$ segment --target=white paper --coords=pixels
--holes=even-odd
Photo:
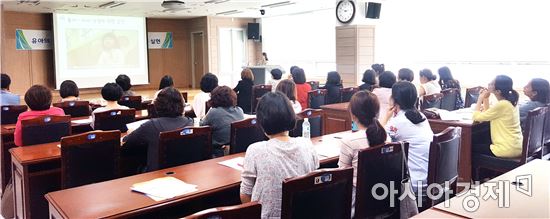
[[[70,122],[77,124],[88,124],[92,123],[92,118],[90,117],[86,119],[73,120]]]
[[[132,130],[132,131],[137,129],[138,128],[144,123],[150,120],[148,119],[143,119],[145,120],[141,120],[130,123],[127,123],[126,125],[128,129],[128,130]]]
[[[244,161],[244,157],[239,157],[227,160],[218,163],[220,164],[237,170],[242,171],[240,172],[244,171],[243,167]]]
[[[144,194],[156,201],[159,201],[183,195],[192,192],[197,191],[197,185],[188,184],[176,178],[172,177],[163,177],[148,181],[132,185],[131,190]]]
[[[339,156],[340,152],[340,148],[335,146],[335,145],[330,146],[328,145],[319,145],[321,146],[316,146],[315,149],[318,155],[328,158],[333,157]],[[338,145],[337,143],[336,145]]]
[[[442,121],[443,120],[452,121],[461,120],[461,119],[460,115],[453,111],[450,111],[439,109],[437,111]]]

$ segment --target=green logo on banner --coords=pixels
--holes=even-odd
[[[27,40],[22,30],[18,29],[16,31],[16,49],[19,50],[30,50],[32,49]]]

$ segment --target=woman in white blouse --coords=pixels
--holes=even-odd
[[[406,81],[401,81],[394,84],[392,88],[391,107],[385,116],[381,121],[393,142],[402,141],[406,141],[409,143],[408,156],[408,164],[413,190],[416,192],[419,186],[421,188],[426,186],[427,182],[429,151],[430,144],[433,138],[433,133],[429,123],[425,116],[415,107],[417,100],[417,94],[415,86],[411,83]]]
[[[194,112],[196,116],[196,118],[201,119],[205,116],[206,112],[205,108],[206,106],[206,102],[210,100],[210,92],[215,89],[218,85],[218,80],[217,76],[211,73],[206,73],[201,79],[200,84],[201,92],[194,96],[193,107]]]
[[[420,84],[418,92],[419,96],[429,95],[441,92],[441,88],[437,81],[436,82],[437,77],[428,69],[424,69],[419,72],[420,77]]]

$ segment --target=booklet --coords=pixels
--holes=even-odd
[[[172,198],[178,196],[197,191],[197,185],[188,184],[174,177],[168,176],[144,182],[134,184],[130,187],[132,191],[144,194],[156,201],[159,201]]]
[[[239,157],[227,160],[218,163],[220,164],[237,170],[242,171],[240,172],[244,171],[244,165],[243,167],[244,161],[244,157]]]

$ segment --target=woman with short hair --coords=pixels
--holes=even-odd
[[[379,86],[373,90],[373,92],[378,98],[380,105],[380,114],[378,115],[385,115],[388,110],[390,107],[390,98],[392,91],[392,87],[396,82],[396,78],[393,72],[389,71],[384,71],[386,72],[381,73],[379,77]]]
[[[158,117],[150,119],[135,130],[129,130],[129,134],[122,139],[124,143],[123,148],[127,150],[137,149],[139,151],[147,151],[146,162],[141,164],[144,168],[145,172],[159,169],[158,152],[159,133],[174,130],[193,125],[193,121],[191,118],[183,117],[184,103],[181,93],[176,89],[172,87],[166,87],[160,91],[154,104]]]
[[[79,99],[79,89],[75,82],[71,80],[66,80],[62,82],[60,86],[59,93],[62,99],[61,98],[61,102],[70,101],[78,101]]]
[[[241,79],[233,90],[237,93],[237,105],[241,108],[243,109],[244,113],[250,113],[252,109],[252,90],[254,83],[254,76],[250,68],[246,68],[242,70],[241,75]]]
[[[296,122],[296,116],[287,97],[283,94],[279,92],[271,92],[262,96],[258,103],[257,114],[257,120],[265,133],[269,137],[269,141],[263,141],[255,143],[249,146],[245,155],[243,169],[241,176],[240,197],[242,202],[259,201],[262,205],[261,218],[277,218],[281,217],[282,180],[306,174],[313,171],[319,167],[319,161],[316,153],[310,140],[301,137],[293,138],[289,136],[289,131],[294,129]]]
[[[119,74],[115,80],[116,83],[122,88],[123,92],[122,96],[134,96],[136,95],[134,91],[130,90],[132,86],[131,81],[131,80],[128,76],[124,74]]]
[[[206,112],[205,113],[206,102],[210,100],[210,92],[215,89],[218,85],[218,80],[217,76],[211,73],[207,73],[202,76],[200,83],[200,86],[201,92],[197,94],[194,96],[193,105],[193,110],[195,114],[198,119],[201,119],[205,116]]]
[[[104,100],[106,100],[106,105],[102,107],[100,107],[96,109],[92,112],[92,118],[91,127],[94,128],[95,118],[95,113],[105,112],[106,111],[120,109],[130,109],[126,106],[123,106],[118,104],[118,102],[121,98],[123,94],[123,90],[122,89],[118,84],[114,83],[108,83],[104,85],[104,86],[101,90],[101,94]]]
[[[359,86],[359,90],[364,90],[373,91],[377,86],[377,79],[376,74],[374,70],[369,69],[364,72],[362,79],[363,84]]]
[[[326,81],[325,86],[324,86],[319,89],[326,89],[327,91],[326,101],[325,104],[330,104],[342,102],[341,101],[340,89],[343,88],[343,87],[339,73],[335,71],[330,71],[332,72],[328,72]]]
[[[538,78],[534,78],[524,87],[523,92],[529,99],[528,101],[522,102],[519,106],[520,119],[522,127],[526,119],[528,112],[539,107],[544,107],[550,103],[550,87],[549,83],[546,79]],[[550,127],[550,125],[546,127]]]
[[[302,109],[307,109],[308,107],[308,92],[312,90],[310,83],[306,83],[306,78],[304,70],[298,67],[297,67],[293,69],[292,68],[291,76],[292,74],[292,78],[296,85],[297,95],[297,99],[300,104]]]

